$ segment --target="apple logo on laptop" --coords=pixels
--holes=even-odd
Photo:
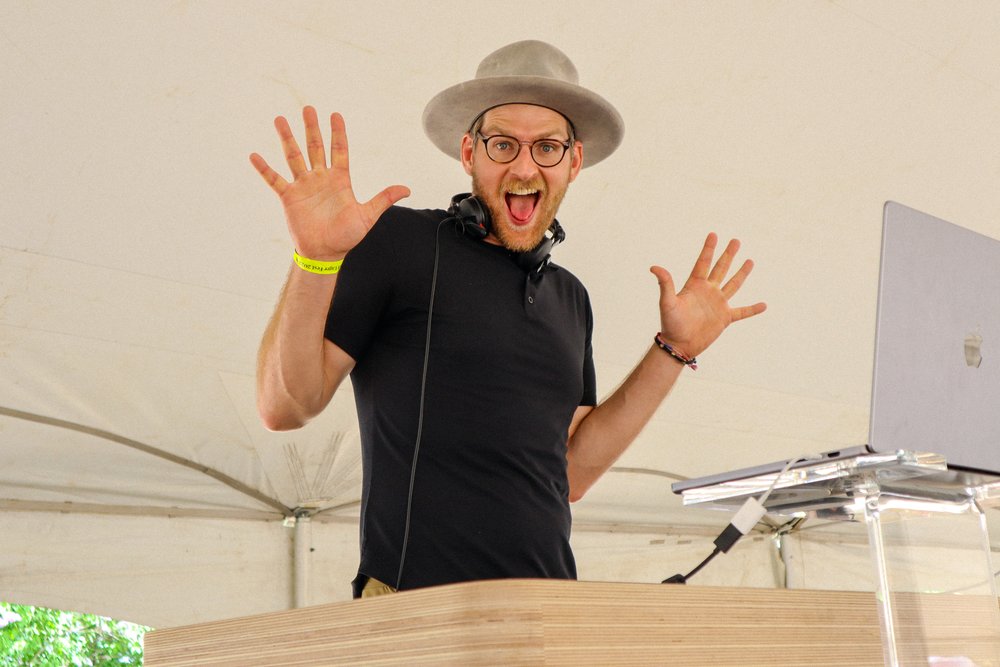
[[[983,337],[977,333],[969,333],[964,340],[965,359],[968,366],[974,368],[979,368],[982,360],[981,348]]]

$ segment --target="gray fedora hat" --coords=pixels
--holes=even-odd
[[[565,54],[550,44],[541,41],[527,40],[509,44],[486,56],[480,64],[474,79],[453,86],[443,91],[430,100],[423,113],[423,127],[430,140],[447,155],[460,159],[460,140],[479,116],[493,107],[518,103],[538,105],[553,109],[569,119],[576,133],[576,138],[584,143],[584,167],[598,163],[613,152],[621,142],[625,124],[616,109],[602,97],[580,86],[576,68]]]

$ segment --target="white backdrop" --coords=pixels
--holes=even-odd
[[[574,59],[584,83],[617,105],[627,124],[621,150],[574,182],[559,216],[569,236],[555,257],[589,285],[596,316],[595,350],[601,394],[611,391],[645,350],[657,326],[654,262],[685,276],[707,231],[739,236],[758,266],[738,301],[768,301],[768,313],[731,329],[685,378],[618,467],[574,508],[581,577],[652,582],[698,562],[726,515],[681,508],[669,489],[670,476],[693,476],[862,442],[866,439],[882,203],[888,198],[1000,238],[1000,44],[1000,5],[990,1],[922,2],[847,0],[712,2],[544,2],[523,13],[494,3],[428,2],[8,1],[0,3],[0,545],[0,599],[92,611],[156,626],[284,608],[292,604],[292,530],[281,523],[299,507],[313,511],[309,602],[345,599],[355,566],[359,462],[352,397],[345,386],[328,412],[303,431],[274,435],[260,427],[253,408],[254,351],[289,265],[290,247],[279,205],[246,160],[252,150],[281,163],[271,120],[279,113],[296,120],[304,103],[346,115],[356,193],[365,199],[392,182],[411,186],[410,206],[440,207],[469,184],[455,161],[435,150],[419,128],[423,106],[438,90],[471,77],[482,56],[517,38],[546,38]],[[698,575],[701,582],[777,585],[772,544],[751,540]],[[845,568],[825,568],[830,587],[852,580]]]

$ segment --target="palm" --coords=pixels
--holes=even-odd
[[[278,195],[283,205],[290,234],[297,250],[302,254],[313,259],[340,259],[359,242],[387,208],[410,193],[404,186],[390,186],[366,203],[359,203],[354,195],[350,179],[347,140],[343,120],[338,113],[331,116],[330,162],[328,166],[315,111],[311,106],[303,110],[310,167],[308,167],[285,119],[280,117],[275,122],[294,181],[288,182],[270,168],[261,156],[251,155],[251,162]]]
[[[661,267],[652,267],[651,271],[657,276],[660,287],[661,334],[665,340],[690,358],[702,353],[731,323],[763,312],[766,306],[762,303],[736,308],[730,307],[729,300],[739,289],[753,268],[753,261],[747,260],[729,280],[723,283],[739,248],[739,241],[732,240],[713,267],[712,264],[717,238],[714,234],[710,234],[688,279],[679,293],[675,293],[673,281],[669,273]]]
[[[707,281],[689,279],[677,297],[675,306],[664,312],[661,323],[664,332],[693,349],[703,350],[720,335],[731,320],[728,304],[719,291]]]
[[[328,170],[321,171],[313,170],[293,182],[280,196],[293,242],[300,252],[311,257],[329,254],[345,254],[361,240],[376,220],[365,215],[362,207],[357,201],[349,184],[340,184],[332,171]]]

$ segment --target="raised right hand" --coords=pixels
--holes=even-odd
[[[293,180],[289,182],[271,168],[259,153],[250,154],[251,163],[281,200],[290,234],[295,248],[301,255],[311,259],[329,261],[341,260],[365,235],[387,208],[410,194],[409,188],[399,185],[387,187],[366,203],[359,203],[353,192],[349,170],[348,145],[344,121],[339,112],[331,115],[330,163],[328,167],[316,110],[307,105],[303,110],[309,166],[308,167],[286,119],[280,116],[275,119],[275,124]]]

